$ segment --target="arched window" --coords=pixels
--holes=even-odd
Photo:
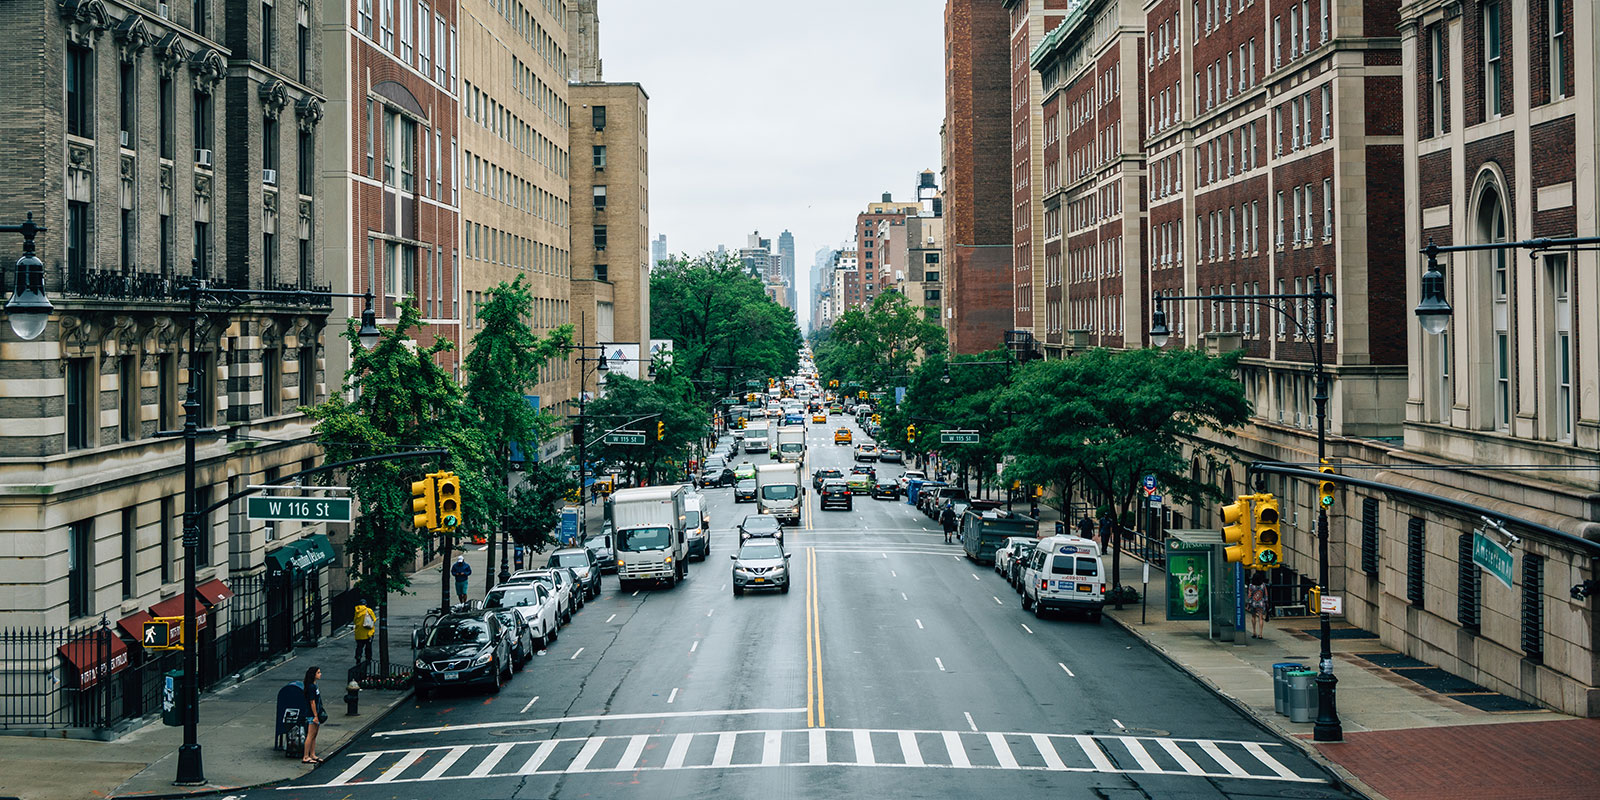
[[[1487,340],[1481,344],[1487,348],[1489,381],[1485,387],[1492,401],[1487,407],[1492,415],[1484,426],[1498,430],[1509,430],[1514,398],[1512,391],[1513,379],[1511,330],[1509,325],[1512,253],[1507,250],[1482,251],[1480,265],[1482,295],[1481,305],[1491,324],[1481,327],[1489,331]],[[1473,239],[1477,243],[1507,242],[1508,224],[1503,197],[1496,182],[1490,181],[1484,185],[1479,194]]]

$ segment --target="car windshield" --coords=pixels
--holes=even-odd
[[[473,618],[447,618],[439,622],[431,632],[427,642],[427,646],[439,646],[486,643],[490,640],[487,624],[481,620]]]
[[[798,495],[798,490],[796,486],[790,485],[770,485],[762,488],[762,498],[769,500],[790,500],[795,499]]]
[[[694,529],[701,527],[701,516],[699,511],[690,510],[685,512],[685,524],[687,528]]]
[[[671,545],[671,530],[666,527],[648,527],[623,530],[620,535],[619,548],[626,551],[636,552],[666,549]]]
[[[780,546],[774,543],[754,543],[745,545],[740,550],[739,555],[740,561],[770,559],[780,559],[784,556]]]
[[[532,586],[523,585],[493,590],[486,596],[484,603],[485,607],[490,609],[507,608],[522,606],[534,606],[538,604],[538,590]]]
[[[824,482],[824,490],[840,490],[846,488],[846,482],[842,480],[835,479]]]
[[[768,516],[750,516],[745,519],[741,526],[744,531],[748,533],[757,533],[776,532],[780,527],[776,519]]]
[[[565,567],[572,567],[576,568],[589,566],[589,560],[587,554],[579,552],[559,553],[553,559],[557,565]]]
[[[598,550],[604,550],[609,549],[604,536],[595,536],[597,537],[592,537],[585,542],[585,546]]]
[[[747,479],[739,482],[737,489],[753,491],[755,487],[755,483],[754,480]]]

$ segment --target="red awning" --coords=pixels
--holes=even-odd
[[[157,617],[181,617],[184,613],[182,595],[178,595],[152,606],[150,610],[151,615]],[[195,609],[197,631],[208,627],[208,618],[207,607],[203,604],[195,602],[191,599],[190,605]]]
[[[234,593],[219,579],[213,579],[197,586],[196,591],[207,605],[214,607],[220,603],[232,597]]]
[[[152,619],[152,615],[144,611],[139,611],[124,618],[118,622],[118,627],[134,642],[143,642],[143,625]]]
[[[129,666],[128,648],[121,638],[110,628],[94,630],[58,648],[58,653],[67,663],[70,677],[68,683],[76,682],[75,688],[83,689],[95,685],[102,677],[117,673]]]

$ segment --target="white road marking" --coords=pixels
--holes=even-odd
[[[901,593],[903,601],[904,600],[907,600],[906,594],[903,592]]]
[[[853,731],[853,740],[857,765],[867,766],[876,764],[875,756],[870,737],[870,731],[860,729]]]
[[[670,770],[681,768],[683,764],[694,734],[690,733],[681,733],[676,736],[670,749],[664,768]]]
[[[782,733],[778,731],[766,731],[763,738],[762,758],[760,762],[762,766],[778,766],[781,762],[781,751]]]
[[[372,733],[373,738],[439,733],[449,731],[460,731],[543,724],[556,724],[576,722],[725,716],[741,716],[767,714],[803,714],[808,710],[804,707],[791,708],[737,709],[675,712],[586,715],[525,720],[490,722],[420,728],[399,729]]]
[[[710,609],[708,609],[707,617],[711,617],[714,612],[714,608]]]
[[[946,671],[946,669],[942,662],[941,658],[935,657],[935,660],[939,670],[942,671]]]
[[[574,660],[582,653],[585,648],[581,647],[569,657],[569,660]]]
[[[1031,635],[1034,633],[1025,623],[1021,623],[1021,627],[1028,633]]]
[[[822,728],[811,728],[808,735],[808,764],[819,765],[828,763],[827,756],[826,733]]]
[[[925,764],[916,742],[915,734],[910,731],[900,731],[897,736],[904,759],[905,766],[924,766]]]
[[[1204,774],[1204,769],[1181,749],[1174,740],[1162,738],[1156,740],[1166,753],[1171,757],[1188,773],[1197,775]]]
[[[891,570],[891,576],[897,578],[897,572],[893,570]]]
[[[915,621],[919,629],[924,629],[924,627],[920,620],[921,619],[916,619]]]
[[[1112,717],[1112,721],[1116,728],[1121,729],[1125,727],[1118,719]]]
[[[674,703],[678,692],[680,688],[674,687],[669,695],[669,697],[666,702],[670,704]]]
[[[605,743],[605,737],[597,737],[587,740],[577,756],[569,765],[565,771],[567,773],[579,773],[587,771],[589,764]]]
[[[361,773],[380,757],[381,753],[365,753],[350,767],[333,780],[329,785],[334,786],[343,785]],[[509,749],[512,745],[504,745]]]
[[[1058,662],[1058,666],[1060,666],[1066,673],[1070,677],[1075,677],[1075,675],[1067,666],[1062,663]]]
[[[976,573],[972,573],[972,578],[973,576],[974,580],[981,581],[981,579]]]
[[[1052,743],[1048,735],[1036,733],[1031,735],[1032,740],[1043,758],[1047,769],[1057,771],[1067,769]]]
[[[639,593],[639,590],[635,590],[630,596],[635,597],[637,597]]]
[[[1148,771],[1159,771],[1160,767],[1157,762],[1153,759],[1140,741],[1132,737],[1123,736],[1118,738],[1127,748],[1142,769]]]
[[[690,651],[692,653],[696,652],[700,642],[701,641],[697,640],[692,643]]]
[[[1019,765],[1010,748],[1002,734],[994,732],[987,733],[987,738],[994,752],[1000,768],[1005,769],[1018,769]]]
[[[959,734],[954,731],[943,731],[942,736],[953,768],[967,768],[971,766]]]
[[[723,732],[718,734],[717,743],[711,766],[716,767],[725,767],[731,765],[737,732]]]
[[[648,735],[640,734],[631,738],[622,758],[616,769],[620,771],[630,771],[635,768],[646,747],[649,737]]]
[[[457,746],[451,748],[440,761],[424,774],[422,781],[434,780],[440,777],[464,755],[470,748],[466,746]]]
[[[494,746],[487,757],[469,773],[468,777],[481,777],[489,774],[500,761],[516,744],[510,743],[502,743]]]
[[[887,552],[880,552],[880,554],[883,559],[887,559]]]
[[[385,770],[372,783],[387,783],[395,780],[408,768],[425,754],[426,750],[410,750],[398,761]]]
[[[518,713],[526,713],[537,700],[540,699],[540,696],[535,696],[520,710],[522,711]]]
[[[1071,735],[1068,737],[1076,740],[1082,750],[1094,766],[1097,771],[1115,771],[1115,767],[1091,736],[1083,735]]]
[[[614,620],[617,615],[614,613],[604,622],[609,623]]]
[[[1248,742],[1243,745],[1245,749],[1280,777],[1287,779],[1297,779],[1299,776],[1265,752],[1264,748],[1259,743]]]
[[[992,596],[996,603],[1003,606],[1005,604],[996,596]]]
[[[973,718],[969,712],[964,711],[963,713],[971,730],[975,732],[979,730]]]
[[[1217,744],[1211,741],[1201,741],[1200,746],[1203,751],[1231,775],[1242,776],[1249,775],[1240,766],[1220,750]]]

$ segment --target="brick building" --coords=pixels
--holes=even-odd
[[[917,203],[898,203],[892,200],[892,193],[884,192],[880,202],[869,203],[865,211],[858,213],[856,221],[856,257],[859,268],[856,274],[857,290],[847,298],[847,308],[855,306],[869,308],[876,296],[886,289],[893,287],[895,282],[893,271],[897,265],[887,264],[889,226],[904,225],[906,218],[920,213],[921,205]]]
[[[942,140],[945,231],[944,274],[945,326],[953,353],[976,353],[1000,346],[1013,321],[1012,209],[1010,141],[1010,81],[1009,16],[1004,5],[996,0],[947,0],[945,8],[946,98]]]

